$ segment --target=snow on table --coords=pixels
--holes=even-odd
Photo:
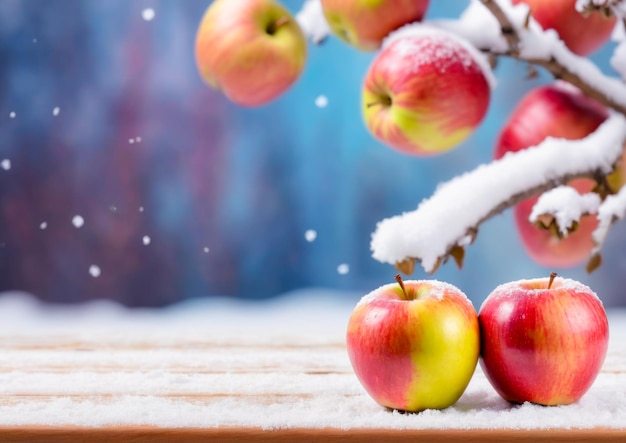
[[[363,390],[351,369],[344,343],[345,325],[358,297],[311,291],[264,303],[247,303],[210,299],[188,303],[161,310],[128,310],[104,301],[78,307],[46,307],[23,295],[10,294],[0,297],[0,437],[35,430],[42,432],[77,429],[94,433],[123,429],[192,430],[198,433],[257,431],[342,432],[346,435],[371,437],[375,433],[419,431],[463,437],[458,430],[492,430],[525,432],[534,439],[539,431],[574,431],[583,434],[626,438],[626,310],[609,311],[611,337],[608,355],[603,368],[592,388],[577,404],[550,408],[530,404],[512,405],[499,398],[479,368],[462,398],[453,406],[442,411],[428,410],[418,414],[402,414],[381,408]]]

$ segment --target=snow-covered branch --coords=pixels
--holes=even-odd
[[[575,190],[564,185],[574,178],[588,177],[606,185],[606,177],[616,166],[623,153],[626,139],[626,83],[626,61],[622,56],[626,54],[626,0],[577,0],[577,8],[586,13],[600,13],[617,16],[620,21],[614,33],[614,40],[620,42],[610,62],[623,79],[607,76],[593,62],[570,51],[552,29],[545,31],[531,16],[528,6],[524,4],[513,6],[510,0],[472,0],[463,14],[455,20],[435,20],[407,25],[392,33],[383,44],[432,26],[455,33],[483,52],[487,58],[511,57],[548,71],[556,78],[574,85],[586,95],[614,111],[609,119],[594,133],[580,141],[549,139],[535,147],[509,154],[500,160],[481,166],[438,187],[432,197],[423,201],[416,210],[380,221],[372,237],[371,247],[374,259],[396,265],[401,271],[410,274],[416,262],[420,262],[425,270],[432,273],[451,256],[461,264],[465,247],[473,241],[482,223],[531,196],[545,193],[536,205],[533,220],[555,230],[556,234],[566,237],[583,215],[596,214],[600,222],[594,236],[597,246],[588,265],[589,270],[599,266],[601,249],[611,225],[626,215],[626,192],[623,187],[618,194],[606,196],[601,186],[593,193],[579,195]],[[307,0],[297,17],[306,35],[315,43],[323,41],[330,33],[319,0]]]
[[[410,271],[414,262],[419,262],[427,272],[432,273],[451,256],[458,257],[460,249],[470,242],[476,234],[481,223],[530,196],[535,195],[579,177],[590,177],[611,173],[622,154],[623,145],[626,140],[626,117],[614,112],[610,118],[588,137],[574,141],[549,138],[535,147],[509,154],[499,160],[479,167],[440,186],[432,196],[421,203],[416,210],[380,221],[372,237],[371,246],[374,259],[398,266],[403,272]]]
[[[514,7],[508,1],[488,0],[481,0],[482,4],[489,10],[494,18],[498,21],[501,35],[506,39],[508,48],[504,51],[501,50],[501,43],[497,42],[490,47],[478,47],[495,55],[509,56],[545,68],[557,79],[562,79],[577,87],[586,95],[611,108],[626,115],[626,85],[618,79],[609,77],[602,73],[596,65],[585,57],[578,56],[572,53],[552,31],[545,31],[530,17],[527,6],[521,5]]]
[[[576,9],[583,14],[588,14],[594,12],[600,13],[606,16],[614,15],[621,19],[626,18],[626,2],[623,0],[576,0]]]
[[[563,185],[555,188],[542,194],[534,206],[529,218],[530,222],[537,225],[542,228],[548,229],[560,238],[566,238],[578,225],[582,216],[587,215],[596,214],[601,204],[601,196],[594,192],[581,194],[571,186]]]
[[[626,216],[626,187],[622,187],[615,195],[608,196],[599,208],[597,214],[599,222],[598,226],[592,235],[592,237],[596,245],[591,253],[591,257],[587,265],[587,269],[590,273],[601,264],[601,250],[605,243],[611,226],[618,220],[623,220]]]

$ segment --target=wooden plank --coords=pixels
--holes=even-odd
[[[365,443],[411,442],[422,441],[479,443],[484,442],[538,442],[542,441],[559,442],[626,442],[626,430],[604,429],[536,430],[500,430],[496,429],[462,430],[391,430],[291,429],[272,430],[231,428],[191,429],[140,427],[92,428],[70,427],[63,428],[47,427],[0,427],[1,441],[5,443],[64,443],[70,441],[81,441],[93,443],[115,442],[150,443],[169,443],[175,441],[183,441],[191,443],[208,441],[228,443],[247,442],[317,442],[340,443],[344,442]]]

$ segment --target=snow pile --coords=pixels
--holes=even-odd
[[[600,206],[601,202],[599,195],[594,193],[579,194],[576,189],[569,186],[564,185],[555,188],[541,195],[535,205],[529,217],[529,222],[536,223],[541,215],[548,214],[553,216],[563,237],[567,237],[570,227],[580,220],[583,215],[591,214],[595,214]]]

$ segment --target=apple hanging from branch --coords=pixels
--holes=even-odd
[[[488,109],[491,92],[491,72],[482,54],[451,33],[429,28],[424,28],[405,34],[395,34],[373,61],[365,77],[362,95],[362,110],[367,128],[375,137],[391,147],[408,154],[424,156],[442,153],[455,147],[470,136],[483,119]]]
[[[263,105],[276,98],[289,88],[299,77],[305,65],[307,54],[307,43],[299,25],[286,8],[274,0],[215,0],[207,9],[200,23],[196,38],[195,54],[197,67],[202,78],[211,86],[222,91],[231,101],[244,106],[258,106]]]
[[[606,108],[583,94],[578,89],[562,82],[539,87],[531,91],[521,100],[508,119],[499,135],[494,152],[494,158],[499,159],[509,152],[516,152],[537,145],[549,137],[567,139],[581,139],[592,133],[607,119],[609,114]],[[534,261],[544,266],[565,268],[576,266],[586,261],[595,245],[591,235],[598,225],[597,219],[592,215],[583,216],[565,238],[555,223],[534,224],[529,221],[529,217],[539,196],[533,196],[517,204],[514,209],[514,216],[517,229],[525,249]],[[607,177],[603,177],[600,185],[591,177],[573,180],[569,184],[581,194],[597,189],[605,193],[614,193],[622,186],[621,164],[616,172]]]
[[[576,0],[513,0],[513,4],[523,3],[529,5],[531,16],[545,29],[554,29],[568,48],[574,53],[580,55],[587,55],[595,51],[609,39],[616,23],[617,18],[593,11],[579,12],[576,8]]]
[[[324,15],[333,33],[343,41],[361,50],[372,51],[380,48],[383,39],[393,31],[404,25],[422,20],[428,8],[429,0],[378,0],[374,1],[362,0],[320,0]]]

